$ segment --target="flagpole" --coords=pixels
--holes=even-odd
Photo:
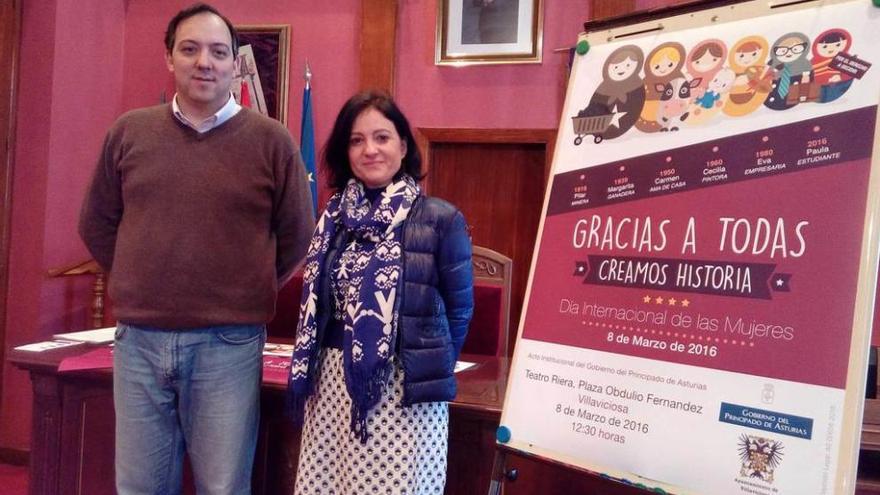
[[[300,141],[301,153],[310,185],[313,205],[313,210],[316,216],[318,212],[317,181],[317,171],[315,153],[316,148],[315,145],[313,115],[311,97],[311,85],[312,73],[308,61],[306,61],[304,73],[304,78],[305,82],[303,96],[302,108],[301,131]]]

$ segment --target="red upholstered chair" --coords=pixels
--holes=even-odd
[[[463,348],[461,353],[501,356],[506,356],[508,351],[508,337],[512,267],[512,259],[485,247],[473,246],[474,287],[474,313]]]

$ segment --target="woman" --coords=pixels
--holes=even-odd
[[[422,176],[420,154],[407,121],[390,97],[376,91],[354,95],[341,109],[324,151],[324,161],[334,193],[316,227],[304,268],[304,286],[288,391],[289,404],[295,417],[305,416],[295,494],[325,493],[442,494],[445,482],[448,423],[447,402],[455,396],[454,366],[466,334],[473,307],[471,245],[463,215],[450,203],[422,195],[417,182]]]

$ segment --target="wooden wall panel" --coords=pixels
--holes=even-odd
[[[600,19],[632,13],[636,10],[636,0],[591,0],[590,5],[590,19]]]
[[[393,95],[394,67],[398,0],[363,0],[361,5],[362,15],[360,50],[360,89],[383,89]]]
[[[514,342],[527,281],[529,267],[541,211],[543,189],[544,147],[538,144],[443,143],[432,147],[432,166],[429,176],[430,194],[444,198],[457,205],[464,213],[470,227],[474,244],[490,248],[513,259],[513,267],[510,328],[513,332],[508,342]]]
[[[474,244],[490,248],[513,259],[509,353],[513,351],[538,227],[551,154],[548,149],[555,138],[555,130],[439,130],[423,129],[419,131],[425,138],[422,149],[427,149],[428,174],[425,181],[427,193],[450,201],[461,209],[469,224]]]
[[[66,424],[62,426],[61,435],[59,484],[57,494],[69,495],[109,494],[114,492],[115,469],[113,463],[88,463],[89,459],[102,457],[114,445],[114,410],[112,395],[103,383],[82,382],[82,386],[65,387],[63,403],[63,420]]]

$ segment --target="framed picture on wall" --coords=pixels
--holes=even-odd
[[[239,68],[232,86],[235,97],[240,104],[287,124],[289,56],[290,25],[241,25],[236,27],[240,40],[239,59]]]
[[[461,65],[527,63],[541,63],[543,0],[439,0],[438,7],[435,64],[440,65]]]

